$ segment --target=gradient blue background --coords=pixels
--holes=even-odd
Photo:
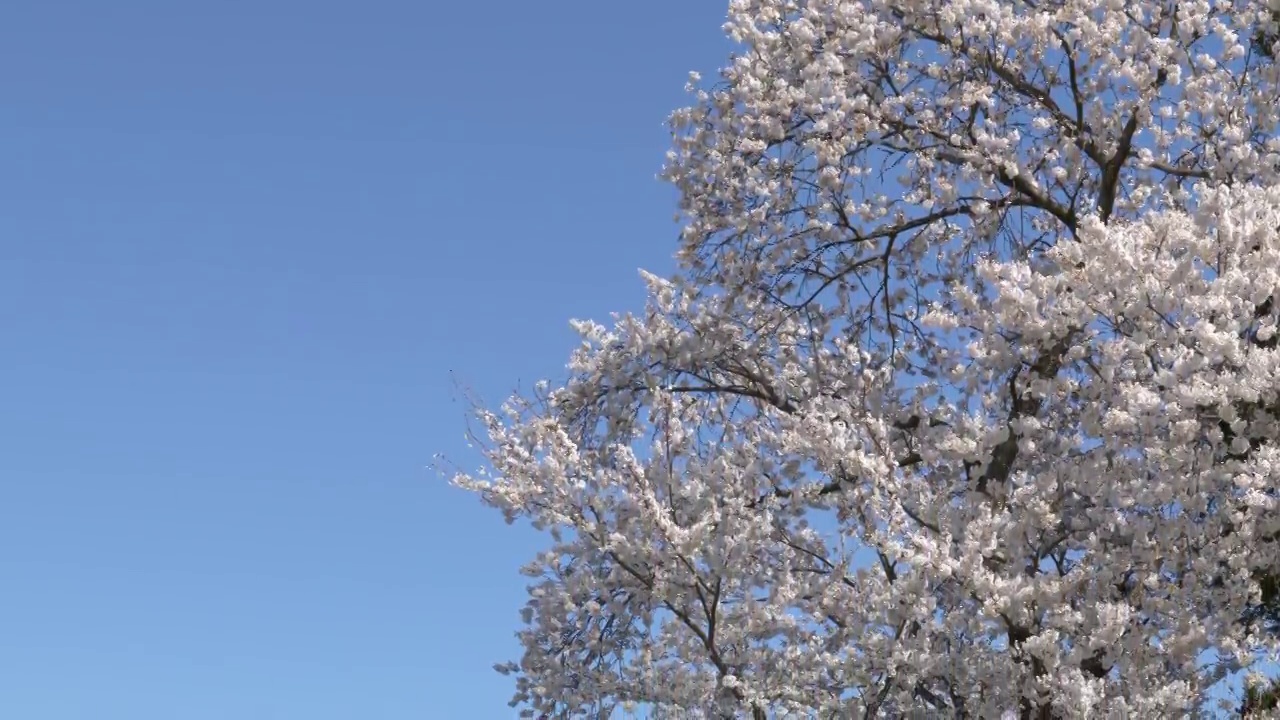
[[[681,103],[688,69],[713,70],[726,55],[723,2],[293,2],[69,2],[8,0],[0,24],[0,719],[170,720],[286,718],[508,718],[511,682],[490,670],[493,662],[513,658],[524,581],[516,570],[540,542],[427,469],[437,451],[470,468],[480,462],[463,444],[466,413],[455,379],[495,404],[518,384],[560,374],[574,340],[566,320],[639,307],[644,295],[636,268],[667,269],[675,245],[674,192],[654,178],[667,145],[665,116]]]

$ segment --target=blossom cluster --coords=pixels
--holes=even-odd
[[[490,470],[455,479],[504,513],[548,532],[553,544],[531,562],[521,661],[499,667],[517,676],[517,703],[529,714],[589,715],[636,703],[681,717],[894,716],[918,707],[973,717],[1181,716],[1204,704],[1214,683],[1274,651],[1277,634],[1261,618],[1266,579],[1280,568],[1276,491],[1280,470],[1280,311],[1273,298],[1280,285],[1280,72],[1270,57],[1277,24],[1265,2],[733,0],[726,29],[743,48],[709,90],[691,81],[695,104],[675,114],[667,177],[679,187],[685,228],[675,277],[644,276],[649,299],[644,312],[575,325],[583,338],[564,384],[511,400],[500,412],[482,411]]]

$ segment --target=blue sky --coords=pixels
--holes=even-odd
[[[489,2],[42,2],[10,0],[0,27],[0,394],[0,717],[31,719],[507,718],[510,683],[489,668],[512,657],[524,582],[516,571],[538,542],[427,469],[436,451],[466,465],[480,462],[462,443],[467,407],[455,397],[455,377],[494,404],[518,384],[559,374],[574,341],[566,320],[638,307],[644,298],[636,268],[667,269],[675,244],[674,191],[655,180],[667,143],[665,115],[682,102],[687,70],[712,71],[728,53],[719,33],[725,3]]]

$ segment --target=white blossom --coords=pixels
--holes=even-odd
[[[1280,465],[1280,360],[1275,293],[1280,284],[1280,191],[1277,178],[1280,71],[1254,40],[1274,30],[1267,2],[732,0],[725,32],[742,47],[714,85],[673,116],[674,143],[665,175],[678,187],[684,228],[674,277],[646,276],[648,308],[605,325],[581,321],[568,382],[483,413],[491,471],[456,478],[510,518],[522,517],[551,534],[554,547],[531,561],[521,663],[499,666],[516,675],[523,712],[584,716],[637,702],[683,717],[896,716],[915,707],[982,717],[1181,717],[1206,701],[1208,689],[1225,675],[1273,653],[1276,636],[1253,622],[1262,574],[1278,567],[1276,488]]]

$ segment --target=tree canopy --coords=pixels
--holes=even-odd
[[[683,227],[675,276],[645,275],[647,310],[605,324],[576,322],[582,338],[565,383],[511,399],[499,412],[482,411],[489,469],[455,478],[511,518],[527,518],[554,542],[531,562],[521,661],[499,667],[518,676],[515,702],[530,716],[587,717],[633,702],[680,717],[893,717],[921,708],[957,717],[1175,717],[1203,708],[1215,683],[1276,651],[1280,454],[1280,308],[1280,69],[1273,61],[1277,22],[1267,3],[1154,0],[733,0],[724,29],[739,47],[713,84],[691,78],[692,105],[676,112],[665,175],[679,190]]]

